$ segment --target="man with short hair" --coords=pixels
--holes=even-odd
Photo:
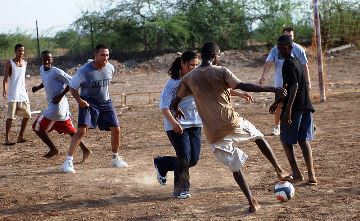
[[[57,131],[60,134],[64,133],[72,136],[76,133],[76,129],[74,127],[70,118],[70,114],[68,101],[65,95],[69,90],[69,83],[72,77],[60,69],[52,66],[53,60],[52,52],[45,50],[41,52],[42,65],[40,68],[40,76],[42,81],[41,84],[32,88],[32,92],[34,93],[43,88],[45,88],[48,104],[46,109],[38,117],[34,122],[32,126],[34,131],[45,144],[49,147],[49,151],[42,157],[51,158],[58,154],[59,152],[52,141],[47,134],[53,130]],[[81,162],[83,162],[90,156],[91,152],[81,141],[80,146],[83,152],[83,158]]]
[[[262,85],[264,84],[267,74],[268,74],[273,63],[275,64],[274,87],[280,87],[283,85],[282,74],[282,68],[284,59],[279,52],[277,46],[274,46],[271,50],[266,60],[264,67],[263,72],[259,80],[259,84]],[[298,58],[303,66],[304,70],[305,77],[309,91],[311,90],[311,80],[308,65],[308,61],[306,56],[305,51],[300,45],[293,42],[292,48],[292,52],[293,56]],[[278,108],[275,112],[274,121],[274,125],[271,134],[276,136],[280,135],[280,124],[281,104],[279,104]],[[294,37],[294,31],[292,27],[284,27],[282,34],[290,36],[293,41]],[[275,94],[275,100],[277,97]]]
[[[307,85],[303,67],[298,59],[292,56],[292,49],[293,45],[292,38],[286,35],[282,35],[278,39],[277,47],[279,52],[284,59],[284,62],[282,70],[283,83],[289,94],[284,98],[278,98],[270,108],[269,112],[274,112],[281,101],[283,104],[281,115],[281,129],[280,138],[285,152],[292,170],[292,177],[294,181],[301,181],[304,179],[297,164],[293,145],[298,143],[301,148],[308,172],[308,185],[317,185],[313,163],[312,150],[309,141],[313,140],[314,136],[314,130],[312,113],[315,111],[312,105]]]
[[[30,104],[26,88],[25,82],[27,62],[23,59],[25,50],[24,46],[21,44],[15,44],[15,58],[9,60],[5,65],[5,73],[3,81],[3,96],[7,98],[8,106],[8,110],[6,123],[5,138],[5,145],[13,145],[16,143],[10,141],[9,136],[12,124],[12,120],[17,118],[15,116],[22,117],[21,128],[17,139],[17,143],[22,143],[27,141],[24,137],[24,132],[28,121],[31,116]]]
[[[207,139],[211,145],[213,153],[218,160],[229,168],[233,173],[233,177],[245,195],[249,203],[249,212],[255,212],[261,207],[252,195],[248,185],[245,180],[242,172],[242,168],[248,156],[240,149],[232,145],[235,142],[241,143],[249,140],[255,142],[261,151],[271,163],[275,169],[279,179],[284,180],[289,178],[283,169],[279,166],[271,148],[264,138],[263,134],[253,125],[250,122],[239,116],[230,103],[231,89],[240,89],[244,91],[255,92],[272,92],[282,96],[286,95],[286,90],[281,87],[277,88],[273,87],[261,86],[242,82],[227,68],[220,66],[216,66],[220,58],[220,50],[218,46],[215,42],[206,42],[203,46],[201,52],[202,64],[183,77],[181,82],[177,91],[177,96],[172,103],[171,108],[179,117],[183,116],[182,110],[178,108],[179,102],[185,97],[191,95],[194,97],[198,112],[203,123],[204,131]]]
[[[89,128],[93,129],[97,127],[101,130],[111,131],[112,160],[111,162],[112,166],[119,168],[126,167],[129,165],[117,154],[120,146],[120,128],[118,119],[109,94],[109,87],[112,76],[114,73],[114,67],[108,62],[109,56],[109,50],[107,46],[101,44],[96,46],[94,56],[95,56],[94,60],[87,63],[80,68],[73,77],[69,84],[71,93],[77,102],[79,106],[78,125],[78,129],[74,136],[72,137],[67,157],[62,166],[61,170],[66,173],[76,173],[73,164],[73,155],[79,145],[80,141],[84,138]]]

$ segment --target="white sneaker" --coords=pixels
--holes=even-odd
[[[115,156],[117,157],[113,157],[111,163],[113,167],[120,168],[128,167],[128,164],[123,160],[121,156]]]
[[[280,127],[274,127],[272,130],[271,134],[275,136],[279,136],[280,134]]]
[[[191,198],[191,194],[186,192],[182,192],[179,194],[174,196],[178,199],[184,199]]]
[[[75,173],[75,171],[72,160],[65,160],[60,169],[62,172],[67,173]]]

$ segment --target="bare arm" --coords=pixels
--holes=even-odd
[[[265,86],[261,86],[254,84],[242,82],[238,84],[237,84],[235,88],[233,89],[240,89],[244,91],[251,92],[272,92],[280,96],[286,96],[287,94],[286,89],[285,89],[282,87],[275,87]]]
[[[240,92],[232,89],[230,89],[230,92],[231,96],[237,96],[244,99],[248,102],[252,102],[254,101],[252,96],[247,93]]]
[[[11,65],[9,60],[8,62],[6,62],[4,70],[5,68],[5,70],[3,82],[3,97],[7,97],[8,87],[8,79],[11,75],[12,71]]]
[[[296,95],[298,88],[298,84],[296,83],[295,85],[291,86],[290,85],[289,93],[289,97],[288,102],[286,106],[286,108],[283,118],[284,116],[284,121],[290,124],[292,123],[291,118],[292,112],[292,108]]]
[[[269,72],[271,67],[272,67],[273,62],[271,61],[266,61],[264,67],[262,74],[259,80],[259,84],[262,85],[264,84],[266,77]]]
[[[90,106],[89,105],[88,102],[87,102],[80,97],[78,90],[70,87],[70,91],[72,95],[75,99],[81,108],[85,108]]]
[[[44,87],[43,82],[41,84],[37,86],[33,86],[32,88],[32,92],[35,93],[36,92]]]
[[[59,94],[54,97],[52,101],[52,103],[57,104],[58,104],[65,95],[69,90],[69,86],[67,85],[63,91]]]
[[[305,78],[307,85],[308,90],[311,91],[312,86],[311,83],[311,79],[309,70],[308,65],[307,63],[303,65],[304,72]]]
[[[181,126],[177,120],[172,116],[174,115],[172,115],[170,110],[166,108],[165,108],[161,110],[164,116],[171,124],[173,128],[173,130],[174,132],[182,134],[183,130]]]

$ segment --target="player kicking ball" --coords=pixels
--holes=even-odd
[[[41,115],[39,115],[33,124],[32,127],[34,131],[49,148],[49,151],[42,157],[51,158],[58,154],[59,152],[50,138],[47,133],[48,133],[54,130],[61,134],[63,133],[72,136],[77,132],[73,125],[70,118],[69,105],[65,94],[70,90],[68,85],[72,77],[67,74],[62,70],[52,66],[53,60],[52,52],[46,50],[41,53],[42,65],[40,68],[40,75],[42,82],[41,84],[32,88],[33,94],[44,87],[47,97],[48,105]],[[83,162],[89,157],[92,152],[81,141],[80,146],[83,152],[83,158],[81,162]]]

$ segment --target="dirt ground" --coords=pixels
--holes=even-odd
[[[169,173],[168,185],[161,186],[157,183],[153,163],[153,157],[159,155],[173,155],[174,152],[163,130],[161,113],[158,109],[158,99],[159,93],[168,77],[165,69],[154,69],[154,65],[145,64],[136,68],[121,70],[114,78],[111,88],[112,97],[121,122],[122,148],[120,152],[130,167],[123,169],[110,168],[110,133],[92,130],[84,142],[94,151],[86,163],[75,165],[77,174],[64,174],[59,172],[59,168],[65,157],[70,140],[67,136],[51,133],[50,136],[61,152],[58,156],[50,160],[40,157],[48,150],[31,129],[31,125],[27,125],[26,134],[28,142],[9,147],[0,145],[0,220],[360,220],[360,173],[359,167],[360,151],[359,147],[360,99],[360,50],[351,49],[326,57],[327,83],[327,99],[325,103],[319,101],[318,85],[315,63],[310,62],[313,84],[313,99],[315,108],[316,138],[312,143],[315,164],[319,185],[313,187],[306,185],[306,181],[294,184],[296,192],[294,198],[286,203],[280,203],[274,197],[273,188],[277,180],[275,172],[269,163],[253,143],[248,143],[241,148],[250,156],[246,163],[245,175],[253,194],[258,200],[262,207],[256,214],[248,214],[246,199],[233,179],[231,172],[215,160],[204,137],[201,158],[197,166],[191,169],[191,189],[192,199],[180,200],[172,198],[173,175]],[[264,54],[232,52],[224,52],[223,61],[240,79],[256,83],[262,69]],[[274,95],[266,94],[254,94],[255,103],[247,104],[234,97],[233,104],[238,112],[253,123],[266,134],[270,132],[273,118],[267,111]],[[266,137],[282,166],[290,170],[278,137]],[[29,93],[33,111],[42,109],[46,106],[44,90],[36,94]],[[4,100],[1,101],[1,142],[4,138],[6,111]],[[155,92],[128,95],[126,107],[120,106],[121,94],[149,92]],[[27,79],[28,90],[40,81],[36,75]],[[73,121],[76,125],[77,110],[74,99],[69,98],[74,117]],[[15,120],[11,138],[15,139],[21,121]],[[301,151],[297,148],[297,157],[306,177]],[[81,160],[81,150],[75,156],[75,161]],[[31,120],[35,119],[36,113]]]

